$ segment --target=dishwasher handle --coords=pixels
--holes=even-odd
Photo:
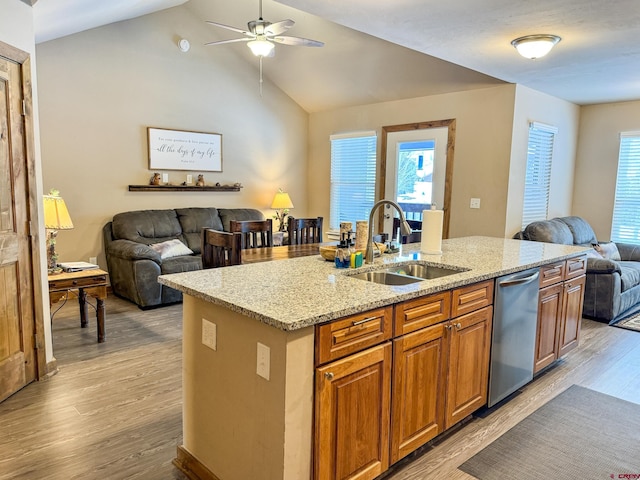
[[[535,273],[527,277],[520,278],[499,282],[499,287],[506,287],[520,285],[524,284],[529,283],[534,280],[537,280],[539,276],[539,272],[535,272]]]

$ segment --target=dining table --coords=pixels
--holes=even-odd
[[[241,264],[247,264],[292,258],[316,255],[320,255],[319,246],[337,246],[339,242],[323,242],[319,243],[299,244],[268,247],[242,249],[241,256]]]

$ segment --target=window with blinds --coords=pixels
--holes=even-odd
[[[620,242],[640,244],[640,132],[623,132],[620,136],[620,145],[612,225],[611,240]]]
[[[551,169],[555,136],[559,130],[555,127],[535,122],[530,122],[527,156],[522,221],[523,230],[530,222],[547,220],[549,200]]]
[[[339,230],[340,223],[345,221],[352,222],[354,226],[356,221],[368,219],[370,211],[375,202],[376,168],[376,155],[377,137],[375,132],[362,132],[353,134],[334,135],[330,136],[331,146],[331,179],[330,202],[330,230]]]

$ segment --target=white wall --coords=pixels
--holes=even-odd
[[[308,115],[280,90],[265,81],[263,96],[259,90],[257,63],[251,65],[238,56],[233,48],[212,48],[203,46],[210,36],[210,27],[196,17],[183,5],[153,14],[87,31],[38,45],[38,57],[44,187],[59,189],[68,206],[74,225],[74,230],[58,232],[58,251],[61,261],[86,260],[94,255],[105,268],[101,229],[116,213],[129,210],[199,206],[259,208],[269,217],[274,213],[269,207],[278,186],[290,192],[298,216],[306,215],[306,155]],[[150,127],[222,133],[223,173],[168,171],[170,182],[178,184],[186,180],[186,173],[204,173],[207,184],[241,182],[244,187],[240,193],[216,192],[128,193],[129,184],[147,184],[152,173],[148,165],[146,129]],[[183,54],[175,44],[181,36],[191,41],[191,51]]]
[[[0,0],[0,41],[8,44],[30,54],[32,88],[35,154],[35,174],[36,178],[35,193],[35,198],[41,198],[43,189],[42,184],[42,169],[40,149],[40,137],[37,80],[33,18],[32,7],[19,0]],[[42,303],[43,317],[49,319],[48,282],[46,275],[41,275],[39,279],[41,286],[42,298],[36,300]],[[50,322],[44,321],[44,328],[46,361],[50,362],[53,358]],[[39,272],[46,272],[46,257],[44,241],[40,243],[40,259]],[[37,226],[40,240],[45,238],[44,225],[40,221]],[[40,201],[37,205],[38,213],[38,218],[42,218],[42,206]],[[38,271],[38,265],[34,270]]]
[[[558,132],[554,140],[548,218],[572,215],[572,207],[575,161],[580,111],[579,106],[520,85],[516,88],[516,97],[513,121],[513,130],[507,204],[507,217],[504,235],[509,238],[522,229],[522,213],[527,154],[529,123],[534,121],[558,127]]]
[[[585,217],[592,226],[599,240],[606,241],[610,240],[619,152],[620,132],[629,131],[640,131],[640,101],[625,102],[585,106],[581,110],[581,123],[577,154],[575,191],[573,205],[574,214]]]
[[[309,211],[313,216],[321,215],[329,219],[330,167],[330,147],[329,136],[336,133],[364,130],[376,130],[380,136],[382,126],[456,118],[457,125],[452,189],[450,237],[473,235],[503,236],[505,229],[506,205],[515,92],[515,85],[505,85],[497,87],[361,106],[311,114],[309,133]],[[481,198],[481,209],[469,209],[470,197]]]

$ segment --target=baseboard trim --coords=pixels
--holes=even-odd
[[[185,476],[191,480],[221,480],[195,457],[189,452],[186,449],[183,445],[177,446],[177,456],[172,462],[175,467],[182,472]]]
[[[47,380],[58,373],[57,359],[53,358],[52,359],[52,360],[46,363],[46,370],[44,373],[44,375],[40,376],[39,381],[43,380]]]

